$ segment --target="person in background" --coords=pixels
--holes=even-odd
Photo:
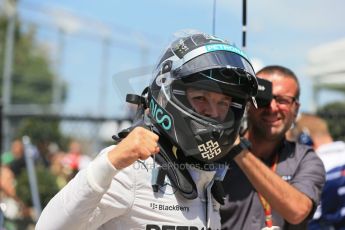
[[[326,172],[326,182],[321,195],[321,204],[318,208],[312,220],[309,225],[310,230],[334,229],[335,230],[345,229],[345,141],[334,141],[329,131],[327,123],[325,120],[316,115],[310,114],[301,114],[298,118],[294,128],[291,131],[291,138],[302,143],[312,146],[315,150],[316,154],[320,157],[324,164]]]
[[[295,74],[288,68],[278,65],[265,67],[258,72],[257,77],[272,82],[272,94],[270,100],[261,101],[261,98],[257,97],[257,104],[259,108],[255,108],[252,103],[249,107],[247,117],[248,128],[244,135],[251,143],[250,149],[246,147],[237,152],[223,181],[226,197],[225,204],[221,207],[222,229],[239,229],[243,230],[264,229],[306,229],[308,221],[312,216],[318,204],[325,177],[324,167],[321,161],[310,147],[286,140],[285,135],[295,120],[300,106],[299,100],[300,92],[299,82]]]
[[[15,196],[16,198],[15,183],[15,179],[14,175],[12,171],[9,167],[5,166],[0,166],[0,190],[2,194],[3,195],[14,198]],[[2,195],[1,198],[3,197]]]
[[[24,153],[24,147],[23,143],[20,139],[16,139],[12,141],[11,146],[11,151],[7,152],[4,152],[1,156],[1,161],[3,165],[6,165],[11,169],[15,176],[18,176],[22,171],[22,170],[26,168],[26,165]]]
[[[223,40],[203,33],[184,34],[169,45],[165,50],[155,70],[150,83],[141,95],[128,94],[126,100],[138,105],[136,120],[133,126],[120,132],[115,138],[118,145],[105,148],[87,167],[79,172],[49,203],[43,211],[36,226],[36,230],[67,229],[145,229],[149,230],[162,229],[221,229],[219,210],[221,200],[219,185],[227,169],[228,154],[230,149],[239,144],[238,132],[247,102],[257,93],[257,83],[255,74],[247,56],[239,49]]]
[[[61,160],[61,163],[65,170],[69,171],[69,180],[74,177],[77,172],[82,169],[87,167],[87,165],[91,162],[91,158],[87,155],[83,154],[81,145],[78,141],[74,140],[73,140],[69,143],[69,147],[68,151]]]
[[[5,226],[8,227],[8,225],[14,226],[14,224],[10,222],[12,221],[10,220],[14,219],[19,216],[19,204],[17,201],[17,199],[15,187],[15,178],[13,173],[9,167],[1,164],[0,169],[0,230],[6,229]]]
[[[18,221],[30,215],[30,208],[23,203],[22,197],[18,196],[16,188],[17,183],[15,175],[11,169],[8,165],[1,165],[0,168],[0,218],[2,214],[4,229],[19,229]]]

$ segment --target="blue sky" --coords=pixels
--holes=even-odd
[[[53,66],[69,87],[68,99],[64,107],[64,112],[68,114],[83,114],[117,116],[123,116],[125,112],[123,104],[125,94],[128,89],[121,83],[120,72],[143,66],[155,64],[161,51],[171,39],[174,32],[183,29],[195,29],[208,33],[212,33],[213,0],[193,0],[185,1],[179,0],[169,1],[147,0],[106,1],[98,0],[61,0],[57,1],[49,0],[20,0],[18,7],[21,17],[27,24],[36,23],[40,43],[49,53],[53,65],[58,57],[62,57],[60,64]],[[307,55],[312,48],[330,42],[338,40],[345,37],[344,15],[345,1],[341,0],[314,0],[296,1],[259,0],[261,1],[247,1],[247,55],[261,65],[277,64],[284,65],[292,69],[298,76],[301,82],[302,89],[301,100],[301,111],[310,111],[312,98],[311,81],[307,73],[308,61]],[[241,48],[242,30],[242,0],[217,0],[215,28],[215,35],[230,40]],[[145,78],[136,78],[131,74],[127,72],[131,79],[132,89],[137,91],[146,84]],[[106,36],[111,37],[112,41],[108,46],[107,55],[102,50],[102,39]],[[58,24],[63,24],[67,30],[59,46]],[[324,92],[323,103],[329,100],[340,99],[339,95]],[[104,54],[108,62],[102,62]]]

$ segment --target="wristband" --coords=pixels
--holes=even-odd
[[[232,147],[232,149],[230,151],[229,155],[231,159],[232,159],[238,155],[243,150],[252,148],[251,147],[251,143],[248,139],[241,137],[240,139],[240,143]]]

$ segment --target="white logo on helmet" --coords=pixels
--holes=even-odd
[[[213,142],[212,139],[204,144],[198,145],[198,148],[201,153],[202,158],[207,158],[209,160],[215,157],[221,153],[221,148],[220,150],[219,143],[217,141]]]

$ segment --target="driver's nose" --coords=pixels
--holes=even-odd
[[[221,111],[217,108],[217,106],[218,105],[213,102],[209,102],[207,106],[205,108],[204,112],[204,116],[206,116],[216,120],[220,120],[221,114],[220,115]]]

